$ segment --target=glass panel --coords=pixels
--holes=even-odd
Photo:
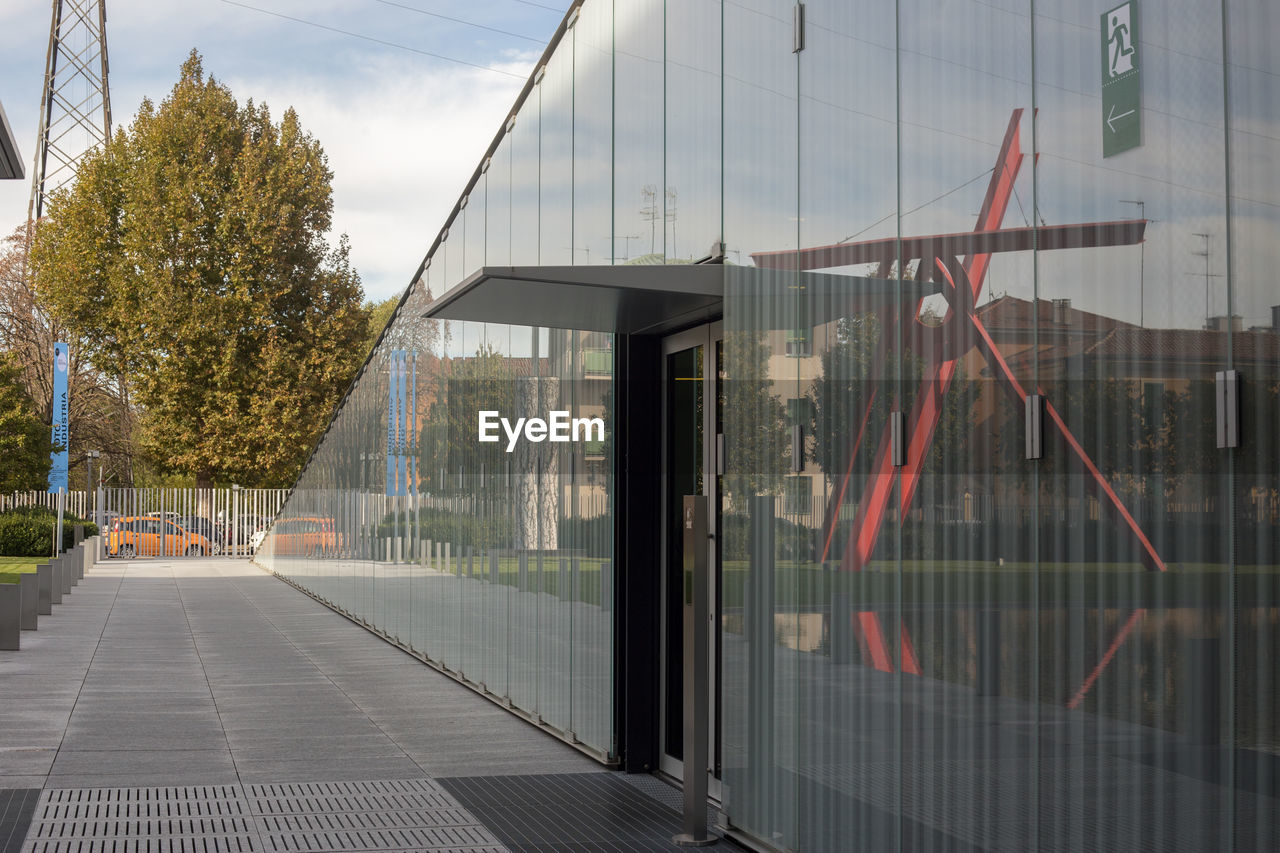
[[[1034,743],[1016,721],[1034,720],[1032,610],[1027,605],[1036,560],[1025,510],[1034,505],[1033,470],[1022,451],[1022,394],[1034,383],[1034,331],[1025,326],[1013,335],[1004,318],[1030,306],[1035,293],[1031,243],[1000,253],[979,253],[905,241],[901,259],[902,353],[898,362],[906,455],[893,500],[900,509],[902,611],[896,627],[896,667],[901,688],[901,844],[908,850],[942,845],[943,838],[985,849],[1035,849],[1035,822],[1025,818],[1037,771]],[[933,235],[1029,226],[1034,176],[1022,154],[1031,144],[1031,40],[1029,4],[1012,2],[966,7],[901,0],[901,93],[900,232],[904,241]],[[958,797],[967,804],[962,820],[944,813],[944,804]],[[987,348],[982,329],[996,325],[994,348]],[[1018,702],[1001,706],[1001,696],[1017,697]]]
[[[663,180],[663,101],[664,0],[636,0],[616,5],[615,44],[616,103],[623,107],[614,110],[615,148],[613,181],[615,230],[613,256],[617,264],[662,259],[664,250],[663,219],[659,193]]]
[[[463,211],[465,218],[463,226],[465,245],[462,278],[469,276],[485,264],[486,246],[486,224],[487,174],[481,175],[468,197],[467,207]]]
[[[542,85],[533,88],[517,116],[508,137],[511,141],[511,265],[539,264],[539,231],[540,225],[539,192],[541,179],[539,162],[540,150],[539,145],[540,129],[539,110],[542,94]]]
[[[545,76],[538,87],[541,93],[540,122],[540,200],[539,263],[545,265],[567,265],[573,263],[574,248],[573,243],[572,214],[574,179],[574,110],[573,43],[577,33],[575,27],[567,33],[560,49],[548,60]]]
[[[666,6],[666,179],[662,198],[654,201],[665,213],[665,252],[668,263],[688,262],[707,256],[723,234],[720,213],[721,187],[720,44],[721,4],[712,0],[686,0]]]
[[[784,620],[786,644],[797,651],[797,714],[795,795],[798,814],[821,813],[821,822],[796,821],[794,844],[800,849],[895,849],[900,833],[895,807],[899,777],[899,704],[896,697],[900,628],[894,605],[899,533],[894,491],[874,488],[885,479],[888,412],[894,407],[901,341],[890,331],[900,323],[894,242],[881,242],[897,234],[896,3],[885,1],[868,3],[806,3],[806,47],[799,55],[799,245],[803,248],[848,244],[847,255],[808,256],[798,265],[812,277],[794,282],[790,312],[774,333],[796,377],[796,392],[785,401],[787,427],[803,429],[806,457],[804,472],[788,473],[781,499],[795,565],[787,590],[794,603]],[[832,275],[861,277],[828,287],[820,285]]]
[[[589,743],[611,744],[613,675],[612,606],[613,575],[612,452],[607,436],[597,430],[587,439],[563,445],[562,477],[567,490],[560,513],[560,548],[568,554],[570,588],[566,591],[571,617],[571,727],[577,737]],[[606,424],[612,420],[613,372],[587,359],[592,353],[612,353],[613,335],[578,332],[571,334],[571,358],[562,388],[561,405],[575,420],[599,418]]]
[[[1047,397],[1046,458],[1038,465],[1039,611],[1037,618],[1041,845],[1064,849],[1132,849],[1137,839],[1153,848],[1226,849],[1229,802],[1226,754],[1210,746],[1224,742],[1228,692],[1216,679],[1229,670],[1229,642],[1226,454],[1214,448],[1213,377],[1227,363],[1228,334],[1212,316],[1226,314],[1222,31],[1221,6],[1191,2],[1116,4],[1106,24],[1108,52],[1102,65],[1102,10],[1061,0],[1036,0],[1037,218],[1048,228],[1061,227],[1078,247],[1039,251],[1036,310],[1003,321],[1009,335],[1035,318],[1039,384]],[[1103,147],[1112,131],[1103,118],[1098,78],[1135,60],[1123,58],[1131,45],[1141,72],[1141,145],[1108,158]],[[1087,223],[1138,219],[1126,227],[1094,230]]]
[[[511,135],[505,134],[491,158],[489,170],[486,175],[486,220],[485,265],[506,265],[510,263],[511,247],[511,219],[512,215],[511,198],[512,175],[511,152]]]
[[[1275,666],[1280,654],[1280,512],[1280,434],[1276,427],[1280,406],[1280,294],[1274,282],[1280,234],[1280,57],[1275,49],[1276,13],[1268,4],[1235,0],[1227,3],[1230,189],[1230,303],[1231,366],[1242,374],[1242,442],[1233,459],[1234,626],[1233,721],[1237,771],[1233,821],[1237,851],[1280,850],[1280,774],[1275,773],[1280,746],[1280,680]]]
[[[786,402],[801,397],[797,365],[787,358],[787,330],[796,328],[797,286],[794,252],[798,244],[798,55],[793,52],[793,3],[782,0],[749,0],[723,5],[722,31],[734,34],[723,43],[723,212],[727,272],[724,319],[724,368],[726,468],[723,509],[723,734],[722,773],[731,823],[780,847],[795,847],[799,837],[798,714],[803,714],[800,662],[794,652],[799,624],[797,584],[801,526],[787,514],[783,494],[791,456]],[[789,652],[775,656],[775,646],[791,647]]]
[[[613,132],[612,8],[608,3],[588,3],[583,6],[574,28],[573,139],[573,240],[575,264],[607,264],[612,262],[612,191],[611,180]]]
[[[793,250],[797,247],[797,56],[791,52],[793,3],[782,0],[746,0],[723,5],[723,28],[735,36],[725,41],[723,61],[724,134],[723,138],[724,224],[728,263],[743,265],[753,264],[753,253]]]
[[[733,825],[790,847],[796,837],[795,812],[797,778],[795,682],[794,647],[783,650],[795,637],[793,579],[797,576],[795,556],[800,540],[796,527],[784,514],[781,498],[789,457],[789,440],[784,401],[794,395],[795,380],[775,367],[787,363],[778,324],[787,321],[792,300],[792,273],[726,266],[722,389],[724,396],[725,473],[722,483],[722,592],[723,734],[722,771],[728,815]]]

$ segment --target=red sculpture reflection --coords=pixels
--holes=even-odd
[[[1007,229],[1000,228],[1023,160],[1019,132],[1023,110],[1017,108],[1011,116],[975,229],[971,232],[879,240],[752,255],[757,267],[784,270],[812,270],[866,263],[878,263],[877,278],[887,278],[900,254],[901,270],[909,261],[920,259],[915,279],[939,284],[949,306],[941,326],[927,326],[919,320],[921,300],[906,310],[890,299],[875,304],[884,330],[872,361],[872,375],[879,375],[899,341],[925,358],[924,382],[907,420],[905,465],[893,466],[890,426],[885,424],[841,561],[841,571],[860,571],[868,564],[891,502],[894,484],[900,479],[898,518],[904,520],[920,482],[923,466],[942,415],[942,402],[957,372],[960,358],[976,346],[990,367],[998,383],[1020,408],[1026,405],[1028,392],[1015,376],[975,311],[992,253],[1131,245],[1143,241],[1146,219]],[[1099,503],[1138,542],[1141,561],[1149,570],[1167,570],[1151,542],[1050,401],[1045,402],[1045,418],[1088,474],[1086,484]],[[877,391],[873,383],[847,457],[850,461],[826,513],[821,560],[825,563],[852,475],[853,461],[866,434]],[[893,666],[878,612],[862,611],[855,620],[865,658],[877,669],[891,673]],[[900,643],[902,671],[920,674],[920,668],[904,624]],[[1078,693],[1086,693],[1097,671]]]

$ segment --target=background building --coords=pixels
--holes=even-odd
[[[1153,2],[846,0],[588,1],[573,9],[430,249],[392,321],[301,476],[282,517],[333,520],[332,548],[268,537],[259,559],[277,573],[591,754],[630,770],[683,775],[680,496],[704,494],[712,511],[711,791],[732,830],[756,844],[791,850],[1272,850],[1280,848],[1280,648],[1279,438],[1280,60],[1272,47],[1278,12],[1259,0]],[[560,408],[609,422],[603,444],[481,444],[475,439],[478,408],[526,418]]]

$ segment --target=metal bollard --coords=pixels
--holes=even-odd
[[[44,563],[37,566],[37,582],[38,590],[37,611],[38,615],[52,615],[53,569],[51,563]]]
[[[36,573],[23,573],[19,579],[21,603],[21,630],[37,630],[39,603],[39,581]]]
[[[20,650],[21,616],[21,590],[19,584],[3,583],[0,587],[0,650]]]

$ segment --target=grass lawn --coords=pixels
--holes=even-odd
[[[18,583],[20,573],[33,573],[43,560],[36,558],[0,557],[0,583]]]

